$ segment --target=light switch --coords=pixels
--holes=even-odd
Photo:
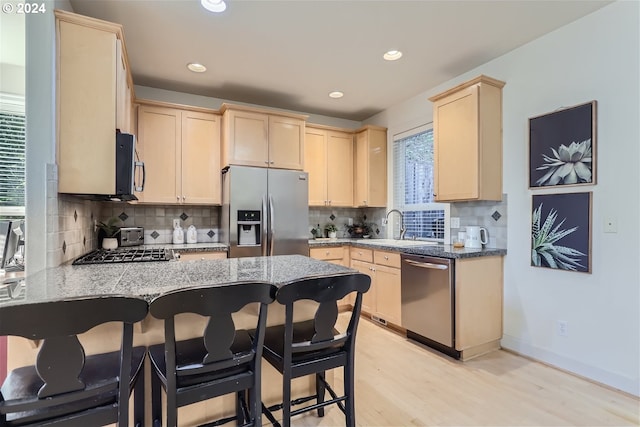
[[[450,217],[450,228],[460,228],[460,218],[458,217]]]
[[[615,218],[611,217],[607,217],[604,221],[604,232],[607,233],[617,233],[617,221]]]

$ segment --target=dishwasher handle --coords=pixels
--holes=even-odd
[[[442,264],[438,264],[427,262],[420,262],[408,259],[403,260],[409,264],[416,267],[430,269],[442,270],[446,270],[449,268],[448,265]]]

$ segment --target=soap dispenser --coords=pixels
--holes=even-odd
[[[183,244],[184,242],[184,232],[181,226],[179,224],[175,226],[173,233],[173,244]]]

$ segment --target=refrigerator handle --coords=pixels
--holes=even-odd
[[[270,227],[269,246],[270,244],[269,251],[269,256],[273,256],[273,250],[275,237],[274,218],[274,207],[273,198],[271,194],[269,194],[269,207],[270,211],[269,220]]]
[[[268,231],[267,226],[268,223],[267,218],[267,197],[265,193],[262,199],[262,204],[261,208],[262,212],[262,216],[261,247],[261,255],[266,257],[267,253],[267,235]]]

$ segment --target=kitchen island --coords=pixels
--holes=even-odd
[[[23,281],[13,284],[12,297],[0,302],[0,309],[9,305],[34,303],[67,298],[117,294],[140,296],[149,301],[161,294],[176,289],[212,284],[224,285],[238,281],[266,281],[280,286],[290,281],[317,276],[355,273],[352,269],[298,255],[221,259],[217,260],[167,261],[86,265],[82,266],[64,265],[27,276]],[[233,396],[228,396],[209,402],[203,402],[185,407],[180,414],[181,426],[201,424],[222,414],[228,415],[236,411]],[[115,323],[109,323],[95,328],[80,337],[87,354],[110,351],[120,348],[120,326]],[[35,363],[39,342],[10,336],[8,348],[8,370]],[[148,315],[146,319],[135,326],[134,345],[150,345],[164,341],[163,322]],[[279,402],[281,394],[282,376],[267,363],[263,363],[263,401],[268,405]],[[195,314],[182,314],[176,326],[176,334],[182,339],[193,337],[201,333],[205,325],[205,319]],[[234,319],[237,327],[254,327],[257,314],[257,305],[247,305]],[[314,380],[310,377],[296,379],[293,384],[293,396],[312,394],[314,389]],[[274,302],[269,307],[268,324],[284,323],[284,307]],[[315,303],[307,302],[295,316],[296,320],[308,318],[315,312]],[[147,405],[150,409],[150,393],[146,393]],[[151,376],[147,365],[147,383]]]

